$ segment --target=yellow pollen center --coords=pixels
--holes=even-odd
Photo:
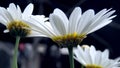
[[[68,34],[60,36],[54,36],[52,39],[52,40],[61,45],[64,45],[66,48],[66,45],[73,45],[77,46],[86,36],[86,34],[78,34],[75,32],[71,34]]]
[[[16,20],[14,21],[13,21],[7,24],[7,28],[12,35],[15,36],[25,36],[31,33],[31,30],[25,29],[26,28],[30,28],[30,26],[25,23],[21,21]]]
[[[91,64],[89,64],[84,67],[86,68],[104,68],[102,66]]]

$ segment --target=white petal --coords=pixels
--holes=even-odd
[[[91,22],[90,26],[92,24],[93,24],[101,18],[104,14],[108,12],[108,10],[104,9],[102,10],[96,14]]]
[[[66,31],[68,31],[68,24],[69,22],[67,17],[62,10],[61,10],[57,8],[56,8],[53,13],[54,14],[58,16],[60,19],[61,17],[62,22],[63,21],[65,22],[63,23],[65,26]]]
[[[17,6],[17,13],[18,19],[21,19],[22,17],[22,13],[20,8],[18,4]]]
[[[82,48],[78,45],[77,48],[78,49],[74,51],[76,52],[74,52],[79,62],[85,63],[84,64],[84,65],[88,63],[89,61],[88,60],[88,56],[86,56],[87,54],[86,55]]]
[[[89,26],[87,31],[86,29],[87,34],[91,33],[95,31],[96,31],[96,30],[92,31],[92,30],[100,25],[102,25],[102,27],[99,27],[97,30],[101,28],[105,26],[111,22],[113,21],[109,20],[115,17],[116,16],[112,16],[111,15],[116,11],[113,11],[115,10],[111,11],[102,16],[98,16],[96,20],[90,25]],[[95,17],[94,18],[97,16],[95,14]],[[112,17],[108,17],[110,16],[111,16]],[[93,20],[94,20],[95,19],[93,19]],[[105,23],[105,21],[106,21],[106,22]],[[103,26],[103,24],[104,24],[104,25]]]
[[[87,29],[88,27],[91,22],[90,22],[94,15],[94,10],[90,9],[83,13],[82,17],[81,15],[81,20],[80,18],[79,23],[77,27],[78,27],[77,30],[78,33],[80,34],[86,31],[86,27]]]
[[[104,65],[105,64],[109,57],[109,50],[108,49],[104,50],[104,52],[102,54],[102,56],[101,63],[99,64]]]
[[[102,51],[97,51],[95,58],[96,61],[94,62],[98,65],[99,65],[101,61],[101,55],[102,57],[101,52]]]
[[[39,22],[42,23],[46,23],[44,22],[48,20],[49,19],[44,17],[46,16],[42,15],[32,15],[31,18],[33,18]]]
[[[44,22],[50,19],[47,17],[44,16],[46,15],[33,15],[39,19],[44,21]]]
[[[27,22],[26,23],[31,27],[33,28],[30,28],[42,34],[44,34],[49,37],[54,36],[53,32],[45,25],[39,23],[41,22],[37,22],[36,20],[31,19]]]
[[[7,28],[5,31],[4,29],[4,33],[8,33],[9,31]]]
[[[81,14],[82,12],[80,7],[76,7],[71,14],[69,20],[69,26],[68,24],[69,28],[68,26],[69,33],[71,33],[76,32],[77,26],[79,22],[78,22],[81,16]]]
[[[23,15],[23,19],[25,19],[29,17],[29,15],[30,17],[33,11],[34,6],[33,5],[31,2],[25,9],[23,12],[22,17]]]
[[[94,16],[93,20],[92,20],[90,25],[97,23],[95,22],[99,20],[100,20],[101,16],[102,18],[104,14],[105,15],[108,11],[110,11],[110,9],[108,10],[104,9],[100,11]],[[103,19],[104,19],[104,18],[103,17]]]
[[[13,19],[19,19],[17,11],[17,9],[14,3],[10,3],[9,7],[7,9],[8,11],[11,15]]]
[[[57,30],[59,34],[62,35],[66,34],[66,31],[64,23],[65,23],[64,20],[63,20],[58,16],[54,14],[50,14],[50,22],[53,28],[53,30],[54,28],[56,32]]]
[[[92,64],[95,64],[95,60],[96,62],[95,58],[96,54],[96,50],[94,46],[91,46],[90,49],[90,54],[92,62]]]
[[[87,63],[83,60],[84,59],[80,57],[78,58],[74,56],[75,61],[76,60],[80,63],[85,66]]]
[[[87,65],[88,64],[92,64],[93,59],[92,61],[91,57],[92,57],[90,53],[91,48],[90,50],[90,48],[85,48],[84,51],[84,56],[86,60]]]
[[[54,35],[57,35],[54,33],[54,30],[52,29],[52,27],[49,22],[45,22],[46,18],[41,18],[41,16],[31,16],[31,18],[30,19],[28,19],[29,23],[30,23],[36,26],[35,28],[39,29],[40,28],[50,34],[49,35],[55,36]],[[42,15],[43,16],[43,15]],[[41,18],[41,19],[40,18]],[[32,25],[31,25],[32,26]],[[38,28],[37,28],[38,27]]]
[[[120,61],[120,57],[119,57],[114,60],[116,61]]]
[[[90,32],[86,33],[89,34],[96,31],[105,26],[112,22],[112,20],[106,20],[108,19],[104,20],[100,23],[102,24],[97,25],[99,24],[97,24],[88,29],[92,29],[88,31]]]
[[[1,7],[0,8],[0,15],[8,22],[13,21],[13,19],[11,15],[5,8]]]
[[[105,67],[103,68],[109,68],[110,64],[111,66],[111,61],[110,60],[106,60],[106,62],[103,66]]]
[[[68,55],[69,54],[68,49],[69,48],[60,48],[60,53],[64,55]]]
[[[115,14],[115,10],[113,10],[109,12],[102,16],[104,17],[102,17],[103,19],[106,18],[110,17],[114,12]]]
[[[8,23],[5,19],[5,17],[4,19],[1,15],[0,17],[0,23],[6,26]]]
[[[33,30],[32,30],[31,34],[26,37],[48,37],[45,35],[40,33]]]

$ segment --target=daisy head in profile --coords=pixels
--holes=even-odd
[[[6,26],[6,30],[4,30],[4,33],[10,32],[9,33],[16,38],[15,47],[14,49],[13,62],[11,66],[11,68],[18,68],[17,63],[17,58],[19,43],[21,37],[31,36],[35,37],[33,36],[37,36],[37,32],[30,30],[31,26],[32,25],[27,24],[28,22],[31,23],[31,17],[38,17],[42,18],[40,20],[44,22],[46,20],[44,15],[39,15],[35,16],[37,15],[32,15],[33,9],[33,4],[31,3],[25,8],[23,12],[21,10],[19,6],[17,4],[17,7],[14,3],[10,3],[8,8],[0,7],[0,23]],[[33,21],[32,23],[34,23]]]
[[[14,3],[10,3],[8,8],[0,7],[0,23],[1,23],[6,26],[6,30],[4,30],[4,34],[5,33],[9,32],[12,36],[18,36],[22,37],[30,35],[34,35],[37,33],[30,30],[27,30],[32,27],[26,23],[31,22],[29,20],[32,15],[33,9],[34,7],[32,3],[31,3],[25,8],[23,12],[21,10],[18,4],[17,7]],[[28,29],[24,29],[27,28],[28,28]]]
[[[74,59],[75,59],[79,62],[86,68],[120,68],[119,65],[120,67],[120,58],[115,59],[113,60],[114,59],[109,59],[109,50],[107,49],[102,52],[103,51],[97,50],[96,50],[94,46],[89,46],[91,47],[87,46],[80,46],[78,45],[76,50],[74,50]]]
[[[63,11],[57,8],[53,11],[54,12],[50,14],[49,18],[50,22],[48,23],[43,23],[39,22],[39,19],[35,19],[37,23],[33,24],[34,30],[35,30],[40,33],[41,36],[47,37],[51,38],[54,42],[58,43],[59,45],[64,47],[71,46],[77,46],[86,36],[86,35],[91,33],[103,27],[112,22],[112,17],[113,19],[116,15],[111,16],[113,15],[112,14],[116,11],[115,10],[107,9],[109,10],[105,9],[104,9],[95,14],[95,11],[92,9],[90,9],[82,13],[82,11],[80,7],[76,7],[72,12],[69,18],[67,18],[67,17]]]

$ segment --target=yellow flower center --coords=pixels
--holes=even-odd
[[[86,68],[104,68],[102,66],[91,64],[89,64],[84,67]]]
[[[61,46],[62,44],[62,47],[66,47],[70,45],[75,46],[77,46],[79,43],[80,45],[80,43],[86,36],[86,34],[78,34],[75,32],[71,34],[68,34],[60,36],[54,36],[52,39],[53,41],[57,43],[57,44]]]
[[[11,21],[11,22],[7,24],[7,28],[9,31],[11,35],[16,36],[26,36],[30,34],[31,32],[31,30],[25,29],[26,28],[30,28],[30,26],[25,23],[21,21],[15,20],[16,21]],[[23,28],[23,27],[24,27],[24,28]]]

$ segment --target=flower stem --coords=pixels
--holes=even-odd
[[[73,47],[71,46],[68,47],[69,55],[70,67],[70,68],[74,68],[74,64],[73,53]]]
[[[81,64],[81,68],[84,68],[83,64],[82,66]]]
[[[21,37],[17,36],[16,39],[14,51],[13,60],[12,68],[18,68],[17,63],[17,61],[18,49],[20,38]]]

